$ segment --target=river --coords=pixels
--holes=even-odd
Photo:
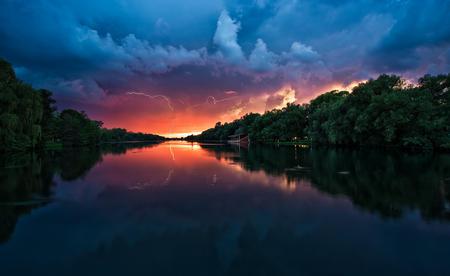
[[[295,146],[256,146],[245,147],[172,141],[158,144],[123,144],[36,154],[20,154],[2,157],[0,173],[0,275],[276,275],[450,275],[450,154],[414,154],[391,151],[306,148]]]

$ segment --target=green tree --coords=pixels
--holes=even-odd
[[[94,121],[90,120],[84,112],[80,112],[71,109],[63,110],[59,116],[60,121],[59,126],[59,134],[62,140],[62,143],[66,146],[95,145],[99,143],[100,139],[102,123],[98,121]]]

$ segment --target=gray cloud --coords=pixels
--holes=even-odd
[[[298,96],[307,96],[328,85],[336,83],[348,84],[354,80],[362,80],[384,72],[405,74],[410,78],[426,73],[441,73],[449,70],[450,20],[450,3],[436,0],[381,1],[369,0],[348,1],[278,0],[271,1],[259,0],[231,1],[209,0],[191,1],[95,0],[88,6],[76,0],[8,1],[0,2],[0,55],[21,69],[19,75],[34,84],[52,89],[59,95],[68,98],[86,97],[96,99],[128,90],[154,89],[174,97],[184,96],[202,100],[208,95],[234,89],[241,95],[256,95],[288,85],[301,92]]]
[[[232,19],[230,17],[226,11],[222,11],[222,12],[217,22],[217,28],[213,40],[214,44],[218,47],[219,51],[218,54],[232,63],[240,63],[244,59],[244,55],[240,46],[237,41],[237,36],[240,26],[240,24]]]
[[[262,39],[258,39],[254,48],[249,57],[249,64],[250,68],[257,71],[258,72],[270,71],[274,69],[277,65],[276,63],[278,58],[275,54],[269,51],[266,44]]]

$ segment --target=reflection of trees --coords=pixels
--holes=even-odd
[[[212,151],[217,159],[223,159],[240,164],[245,169],[249,171],[254,171],[263,170],[268,173],[274,175],[280,175],[284,174],[286,168],[294,167],[297,163],[295,152],[295,148],[289,147],[263,146],[253,146],[249,148],[251,149],[234,146],[225,145],[221,146],[206,145],[208,146],[200,145],[205,149]]]
[[[18,217],[23,214],[27,213],[37,206],[45,204],[47,198],[50,196],[53,176],[51,165],[37,155],[29,153],[11,156],[2,156],[0,166],[0,243],[7,240],[13,231]]]
[[[97,163],[102,161],[102,153],[98,147],[83,147],[54,153],[51,157],[51,161],[53,164],[55,169],[58,173],[62,179],[68,181],[75,180],[87,174],[92,167]]]
[[[130,144],[111,144],[100,147],[83,147],[60,151],[40,153],[23,153],[14,155],[0,156],[0,243],[7,240],[13,231],[17,221],[20,216],[29,212],[34,208],[45,205],[51,199],[53,182],[55,174],[59,175],[63,180],[68,181],[75,180],[87,174],[94,165],[102,161],[103,154],[123,154],[130,149],[141,148],[156,145],[149,143],[132,143]]]
[[[424,217],[430,219],[450,219],[450,214],[445,205],[450,201],[450,183],[443,181],[450,168],[450,157],[443,155],[438,156],[428,155],[412,155],[396,153],[383,153],[372,151],[358,151],[316,150],[310,152],[310,159],[312,171],[310,175],[313,185],[323,191],[333,194],[343,194],[349,196],[354,203],[367,209],[389,217],[401,216],[404,209],[419,209]],[[345,170],[349,175],[336,174]]]
[[[289,180],[293,181],[302,179],[310,181],[314,187],[324,192],[335,195],[346,195],[354,204],[386,217],[401,217],[405,209],[418,209],[425,219],[450,219],[449,203],[450,199],[450,155],[416,154],[368,150],[320,149],[302,149],[294,147],[253,146],[246,150],[225,146],[223,147],[210,147],[209,150],[215,151],[216,156],[222,156],[226,159],[240,164],[245,169],[251,171],[262,170],[273,175],[286,175]]]

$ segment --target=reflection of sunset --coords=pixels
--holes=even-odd
[[[239,155],[228,153],[217,155],[198,143],[190,143],[182,141],[175,141],[151,146],[136,150],[129,150],[123,155],[114,155],[108,154],[103,157],[103,161],[94,169],[90,175],[97,183],[108,183],[113,186],[121,187],[125,186],[132,190],[141,190],[162,185],[181,185],[188,178],[192,180],[190,184],[195,186],[210,185],[212,180],[215,185],[225,185],[232,187],[242,184],[270,187],[292,192],[300,187],[296,181],[289,180],[285,175],[276,176],[270,175],[263,170],[251,171],[245,170],[242,163],[232,161],[235,157],[239,159]]]
[[[337,1],[327,0],[215,0],[186,1],[174,0],[92,0],[88,2],[73,0],[0,0],[0,275],[277,275],[450,275],[450,65],[450,1],[434,0]]]

